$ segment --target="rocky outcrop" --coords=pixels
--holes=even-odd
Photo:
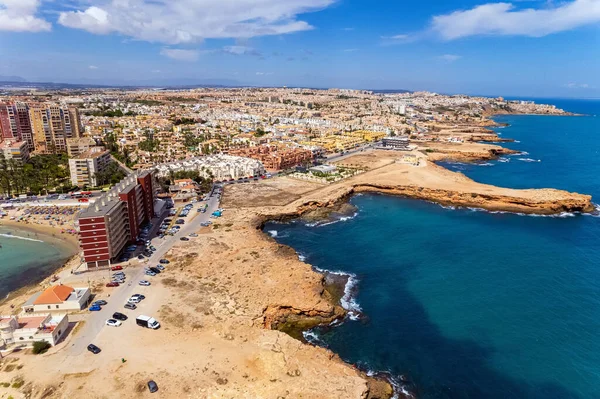
[[[469,151],[462,151],[447,149],[430,149],[426,148],[425,151],[429,157],[430,160],[435,161],[442,161],[449,160],[461,162],[473,162],[491,160],[497,159],[502,156],[516,154],[520,151],[499,147],[497,148],[491,148],[485,151],[479,151],[475,152]]]
[[[595,209],[591,201],[591,196],[565,192],[560,190],[548,189],[535,190],[537,194],[536,198],[517,197],[469,192],[460,192],[448,190],[426,188],[414,186],[390,186],[366,185],[354,186],[354,192],[375,192],[431,201],[444,205],[477,208],[495,211],[500,211],[531,214],[538,214],[551,215],[566,212],[590,213]]]
[[[291,336],[300,340],[304,341],[302,333],[303,332],[320,325],[326,325],[332,323],[333,321],[343,319],[347,312],[340,306],[332,306],[330,311],[326,312],[313,309],[297,309],[289,306],[279,305],[268,305],[263,312],[263,324],[265,328],[284,332]]]

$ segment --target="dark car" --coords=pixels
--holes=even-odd
[[[164,264],[169,264],[170,262],[169,260],[165,259],[161,259],[159,262],[159,263]]]
[[[181,237],[180,240],[183,241],[189,241],[189,238],[187,237]]]
[[[148,388],[150,392],[150,393],[154,393],[158,391],[158,387],[155,381],[151,380],[149,380],[147,386],[148,384]]]
[[[150,267],[149,270],[156,274],[162,273],[161,272],[158,268],[154,267]]]
[[[101,349],[93,344],[89,344],[86,349],[94,354],[97,354],[101,352]]]
[[[146,297],[142,294],[135,294],[131,296],[133,297],[137,297],[141,300],[144,300]]]
[[[127,316],[119,312],[115,312],[112,317],[112,318],[123,321],[127,320],[128,318]]]
[[[124,308],[132,310],[134,310],[138,307],[134,304],[130,303],[126,303],[124,306]]]

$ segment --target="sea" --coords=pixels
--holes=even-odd
[[[4,226],[0,226],[0,300],[5,298],[12,291],[27,285],[37,283],[48,277],[73,254],[67,246],[59,245],[56,240],[27,231]]]
[[[564,214],[552,217],[487,212],[482,210],[445,207],[430,202],[373,194],[360,194],[349,201],[358,208],[354,217],[338,217],[331,221],[314,224],[297,221],[285,224],[269,223],[264,229],[279,242],[293,247],[301,258],[316,268],[350,276],[343,304],[352,315],[341,324],[316,329],[305,334],[309,341],[329,348],[347,361],[366,371],[389,373],[399,391],[410,392],[421,398],[533,398],[537,399],[600,398],[600,217],[596,215]],[[494,119],[510,126],[496,129],[502,136],[517,140],[504,146],[519,150],[520,154],[477,164],[442,163],[446,168],[463,173],[477,181],[512,188],[558,188],[592,195],[600,203],[600,100],[545,100],[536,102],[554,104],[569,111],[587,115],[574,117],[544,116],[499,116]]]

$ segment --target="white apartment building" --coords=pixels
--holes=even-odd
[[[105,150],[101,147],[98,149],[92,149],[69,160],[69,165],[71,180],[71,182],[74,186],[85,187],[83,186],[94,187],[98,186],[97,174],[102,173],[112,161],[109,151]]]
[[[187,160],[159,165],[156,168],[158,177],[168,177],[172,172],[185,171],[198,171],[202,177],[206,177],[213,176],[214,180],[219,181],[223,181],[261,175],[265,173],[264,167],[260,161],[249,158],[220,154],[208,156],[192,158]]]

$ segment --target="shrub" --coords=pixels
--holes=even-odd
[[[33,354],[42,354],[46,352],[51,346],[47,341],[35,341],[33,345]]]

